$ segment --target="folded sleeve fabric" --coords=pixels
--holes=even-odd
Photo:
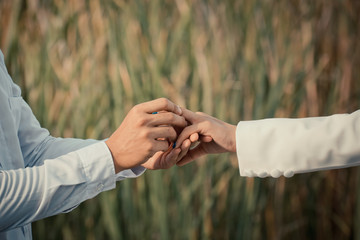
[[[277,177],[281,176],[290,177],[297,173],[311,172],[314,171],[355,166],[360,164],[360,110],[350,114],[339,114],[326,117],[291,119],[269,119],[250,121],[242,121],[238,123],[236,131],[237,151],[240,172],[241,176],[256,177]]]
[[[111,189],[115,187],[115,177],[111,154],[109,154],[105,143],[100,142],[62,156],[52,160],[45,160],[43,165],[29,168],[22,168],[14,170],[0,171],[0,197],[1,201],[0,222],[0,230],[15,228],[45,217],[68,211],[85,200],[93,197],[103,191]]]

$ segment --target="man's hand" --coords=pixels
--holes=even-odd
[[[172,158],[178,158],[173,155],[167,158],[168,154],[160,157],[161,153],[167,152],[169,147],[172,148],[171,143],[177,139],[177,133],[173,127],[184,128],[187,124],[185,119],[181,116],[182,112],[179,106],[164,98],[159,99],[137,105],[131,109],[120,126],[106,142],[106,143],[112,154],[116,173],[143,164],[151,158],[155,162],[159,162],[159,157],[169,161],[169,164],[176,164],[171,162]],[[153,165],[153,169],[161,168],[160,165]],[[158,114],[151,113],[165,111]],[[157,156],[153,156],[156,152]]]
[[[185,128],[181,133],[177,140],[176,145],[180,146],[184,141],[191,139],[190,135],[198,134],[200,142],[195,148],[188,151],[184,158],[178,161],[176,165],[182,166],[204,155],[208,154],[217,153],[232,152],[236,152],[236,141],[235,136],[236,126],[232,125],[210,116],[204,113],[194,113],[186,109],[182,109],[183,115],[186,120],[192,124]]]

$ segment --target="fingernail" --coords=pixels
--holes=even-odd
[[[172,147],[174,149],[176,147],[176,143],[175,141]]]
[[[151,114],[158,114],[158,112],[154,112]]]

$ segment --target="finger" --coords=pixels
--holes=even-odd
[[[194,123],[198,116],[196,115],[197,114],[185,108],[181,108],[182,112],[182,116],[188,121],[191,123]]]
[[[193,143],[199,140],[199,134],[198,133],[194,133],[190,135],[190,138],[189,138],[192,143]]]
[[[179,147],[180,147],[184,140],[190,138],[191,135],[196,134],[199,132],[198,125],[196,124],[192,125],[191,125],[183,129],[183,130],[179,136],[176,142],[176,146]]]
[[[158,163],[163,155],[165,153],[162,151],[158,151],[160,152],[157,152],[150,158],[148,160],[142,164],[140,165],[148,169],[155,170],[153,169],[157,169],[158,165]]]
[[[154,139],[152,143],[152,148],[150,153],[151,155],[155,154],[155,153],[160,151],[165,152],[169,149],[170,145],[169,147],[169,143],[168,141],[164,141],[156,140]]]
[[[214,139],[210,136],[207,136],[203,135],[200,137],[200,141],[205,142],[210,142]]]
[[[190,148],[188,149],[192,149],[196,147],[199,143],[199,134],[197,133],[193,133],[195,134],[191,134],[189,138],[191,142]]]
[[[169,126],[163,126],[159,127],[155,127],[151,128],[151,131],[149,135],[150,138],[158,140],[167,140],[171,142],[174,142],[177,138],[177,134],[174,128]]]
[[[188,124],[187,123],[184,117],[177,115],[171,112],[164,112],[166,113],[161,113],[151,116],[152,120],[150,123],[151,126],[170,125],[173,126],[184,127]]]
[[[201,145],[200,143],[199,146],[193,149],[188,151],[187,155],[182,159],[175,164],[178,166],[183,166],[193,161],[202,156],[206,155],[206,154]]]
[[[172,149],[169,154],[168,153],[165,157],[165,161],[162,168],[166,169],[171,167],[175,165],[179,156],[179,155],[181,151],[181,149]]]
[[[180,107],[169,100],[165,98],[161,98],[154,100],[137,105],[139,106],[137,107],[147,113],[151,113],[163,111],[165,110],[166,111],[175,113],[179,115],[183,114],[182,113],[182,111]]]
[[[179,154],[178,161],[180,161],[188,152],[191,146],[191,141],[188,139],[186,139],[182,144],[180,150],[181,148],[181,153]]]

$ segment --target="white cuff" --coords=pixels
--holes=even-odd
[[[274,146],[275,143],[273,138],[274,130],[267,120],[256,120],[254,121],[244,121],[238,123],[236,131],[236,145],[240,174],[241,176],[252,177],[272,177],[277,178],[281,176],[290,177],[294,176],[294,170],[287,167],[276,157],[283,154],[274,154],[274,151],[283,151],[281,146]],[[270,139],[273,141],[266,141]]]

